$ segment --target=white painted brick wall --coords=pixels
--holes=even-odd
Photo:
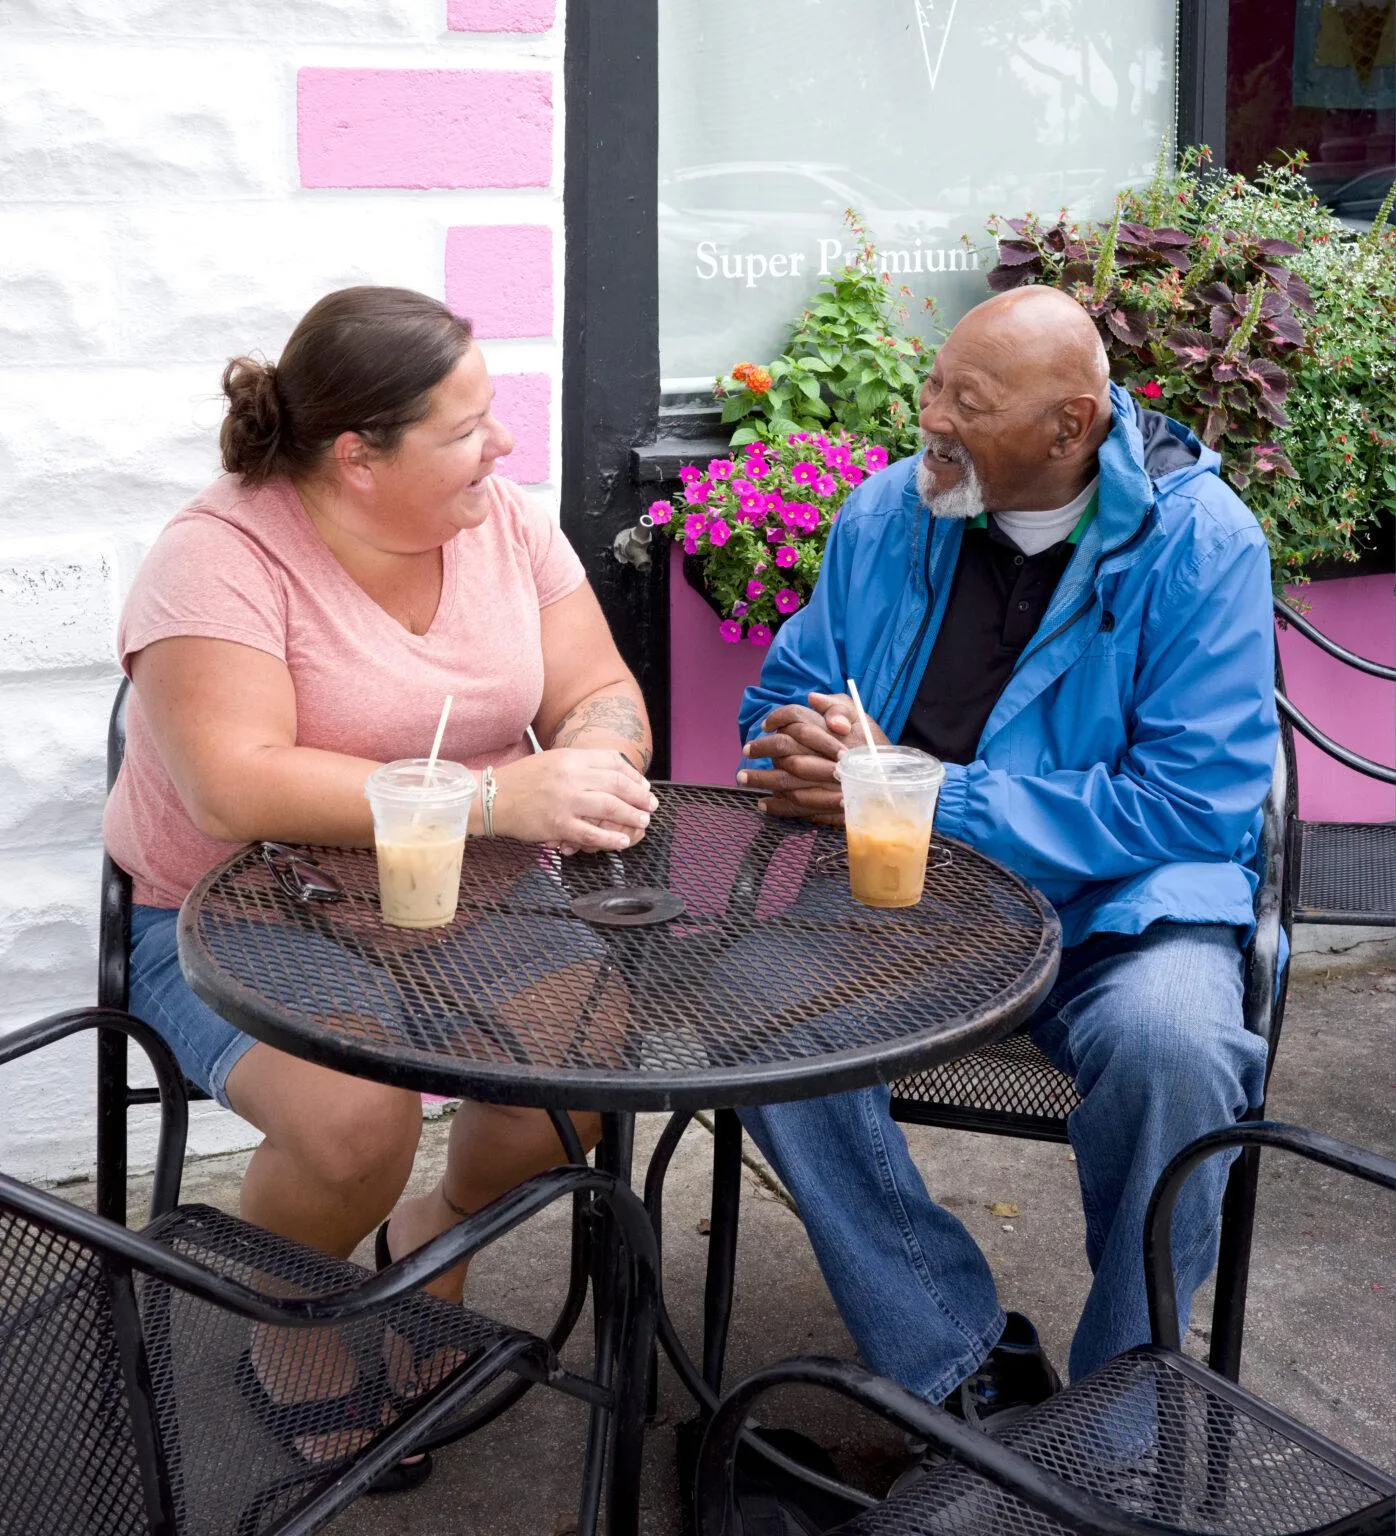
[[[0,1034],[48,1012],[93,1001],[106,717],[117,674],[112,653],[115,617],[140,558],[161,525],[217,471],[218,378],[227,357],[250,350],[275,357],[296,319],[325,291],[356,282],[396,283],[442,294],[445,230],[456,223],[550,224],[561,273],[562,22],[545,38],[471,37],[447,33],[442,0],[5,0],[0,7]],[[295,141],[295,71],[304,66],[549,68],[557,112],[554,186],[522,191],[301,191]],[[24,1177],[61,1178],[91,1171],[94,1070],[90,1045],[83,1040],[0,1072],[0,1169]],[[250,1130],[206,1103],[191,1114],[191,1150],[204,1153],[250,1143]],[[508,371],[547,371],[560,388],[560,352],[555,341],[491,344],[486,359]],[[153,1150],[153,1114],[133,1114],[133,1164],[147,1167]],[[555,509],[553,487],[537,491]]]

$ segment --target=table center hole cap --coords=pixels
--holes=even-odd
[[[587,922],[603,926],[642,926],[669,921],[686,910],[682,898],[660,887],[632,887],[616,887],[579,896],[570,903],[572,913]]]

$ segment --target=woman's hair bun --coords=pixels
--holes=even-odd
[[[220,449],[224,470],[244,476],[256,485],[278,472],[285,424],[283,406],[277,391],[275,369],[271,364],[248,357],[239,357],[229,361],[222,378],[222,389],[228,401],[228,408],[220,429]]]

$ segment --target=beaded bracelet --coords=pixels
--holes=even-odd
[[[486,837],[494,837],[493,815],[497,784],[492,766],[487,766],[482,770],[481,781],[481,801],[483,833]]]

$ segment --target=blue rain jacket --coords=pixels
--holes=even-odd
[[[1250,932],[1260,816],[1277,748],[1270,571],[1266,542],[1253,515],[1218,475],[1219,458],[1177,422],[1139,407],[1112,384],[1113,428],[1099,455],[1099,504],[1040,624],[993,709],[970,765],[948,764],[937,813],[937,831],[969,842],[1034,883],[1057,908],[1067,945],[1098,931],[1138,933],[1157,920],[1230,923]],[[960,522],[932,519],[917,494],[913,458],[891,465],[852,492],[831,532],[819,580],[807,606],[784,624],[739,712],[742,740],[753,739],[771,708],[857,681],[866,707],[894,742],[901,734],[944,616],[964,528]]]

